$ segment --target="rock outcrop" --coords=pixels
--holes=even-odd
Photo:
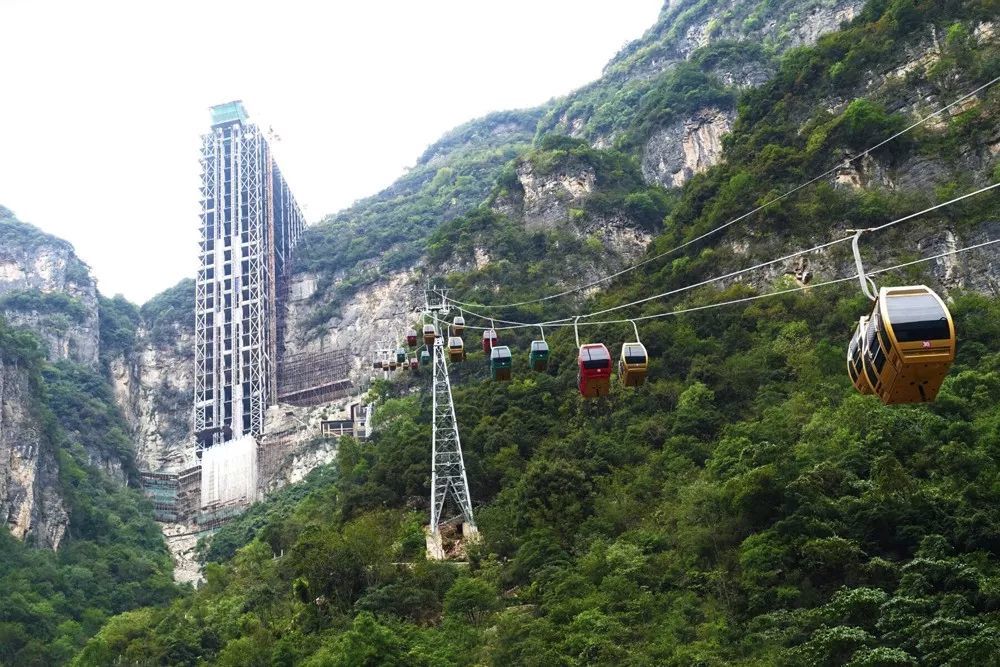
[[[552,229],[559,223],[566,222],[570,215],[570,209],[575,208],[579,209],[586,198],[594,189],[596,178],[594,168],[584,165],[576,165],[571,163],[561,166],[552,173],[542,174],[530,160],[524,160],[519,163],[516,172],[523,194],[523,202],[520,212],[525,226],[529,229]]]
[[[192,402],[194,393],[193,334],[178,327],[170,344],[153,344],[146,329],[138,330],[138,345],[133,353],[110,360],[109,369],[116,398],[131,428],[135,444],[136,466],[143,471],[170,473],[179,471],[194,464]]]
[[[695,174],[703,172],[718,163],[722,154],[722,137],[730,131],[736,113],[732,109],[706,108],[689,118],[674,123],[655,132],[646,143],[643,153],[642,164],[643,177],[649,182],[669,187],[680,187]]]
[[[46,343],[50,360],[66,359],[94,368],[98,366],[99,348],[99,327],[96,284],[87,267],[76,255],[70,244],[15,219],[7,210],[7,218],[0,214],[0,294],[0,312],[10,324],[30,329]]]
[[[0,363],[0,516],[15,538],[29,541],[40,547],[57,549],[68,526],[68,516],[59,492],[58,467],[42,423],[36,413],[39,398],[32,387],[27,372],[13,364]]]

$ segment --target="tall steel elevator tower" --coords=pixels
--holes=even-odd
[[[271,148],[262,130],[251,122],[240,100],[211,107],[212,130],[203,137],[200,163],[202,167],[200,265],[196,282],[195,375],[194,418],[197,451],[247,435],[257,437],[262,433],[266,406],[277,400],[277,347],[279,336],[279,287],[286,274],[290,252],[304,229],[303,217],[273,157]]]

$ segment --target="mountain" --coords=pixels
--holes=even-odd
[[[1000,264],[995,246],[955,252],[999,238],[996,189],[922,214],[861,239],[868,268],[920,261],[876,277],[880,284],[928,283],[947,299],[959,333],[958,358],[935,404],[887,407],[853,392],[843,371],[845,342],[868,305],[853,282],[826,284],[854,272],[854,258],[842,243],[715,281],[715,277],[839,238],[852,229],[886,224],[1000,180],[1000,86],[987,86],[999,64],[996,0],[669,0],[652,28],[613,58],[598,81],[538,108],[496,113],[460,126],[430,147],[399,182],[310,228],[296,254],[282,345],[289,352],[339,348],[352,352],[354,380],[364,384],[375,340],[398,340],[430,282],[469,303],[530,302],[487,314],[528,323],[607,309],[612,320],[691,310],[639,322],[638,332],[652,356],[649,383],[589,404],[575,390],[575,339],[565,327],[545,330],[554,358],[548,373],[529,373],[524,353],[537,330],[500,332],[515,352],[514,382],[494,384],[472,337],[468,362],[451,366],[456,405],[482,543],[468,547],[468,567],[424,560],[431,413],[426,372],[371,385],[378,429],[370,442],[309,443],[269,485],[275,492],[199,547],[206,582],[195,592],[172,584],[170,557],[149,503],[135,491],[139,471],[176,471],[191,463],[192,281],[185,281],[142,306],[103,296],[71,246],[0,209],[0,517],[0,664],[82,664],[985,664],[994,659],[997,634],[997,402],[1000,397]],[[583,337],[615,346],[634,336],[630,323],[583,327]],[[278,488],[334,454],[299,483]],[[299,415],[276,410],[293,432]],[[909,127],[954,100],[959,104]]]
[[[0,207],[0,518],[0,665],[64,664],[109,617],[127,610],[169,601],[177,592],[171,579],[172,563],[148,501],[135,489],[138,477],[130,430],[118,406],[104,364],[122,330],[108,313],[123,308],[122,300],[108,300],[97,293],[92,276],[69,244],[16,219],[11,211]]]
[[[501,332],[516,354],[512,383],[490,383],[481,351],[452,366],[457,415],[482,544],[469,546],[467,567],[424,560],[431,410],[426,373],[374,384],[377,433],[365,443],[342,439],[336,461],[258,505],[203,546],[206,583],[169,604],[111,618],[74,661],[80,663],[373,665],[989,664],[996,659],[999,501],[997,493],[1000,380],[1000,282],[996,246],[948,254],[998,237],[996,189],[862,237],[869,269],[941,256],[878,275],[879,284],[927,283],[947,298],[959,335],[958,358],[934,404],[887,407],[852,390],[844,369],[846,342],[869,305],[854,281],[826,284],[855,270],[845,243],[792,257],[694,291],[696,283],[842,237],[851,229],[886,224],[1000,179],[1000,87],[991,85],[873,151],[865,150],[993,79],[998,68],[997,5],[993,0],[729,0],[669,0],[654,27],[614,58],[599,81],[540,109],[473,121],[432,147],[401,182],[310,229],[298,258],[286,328],[288,349],[340,347],[354,351],[360,378],[374,339],[399,337],[429,280],[469,303],[527,302],[581,284],[596,283],[562,298],[501,310],[503,318],[529,322],[612,308],[655,294],[677,293],[607,315],[613,319],[686,311],[641,322],[637,329],[651,356],[650,381],[635,391],[616,386],[608,398],[586,403],[576,390],[575,339],[570,330],[549,328],[552,364],[547,373],[528,372],[525,351],[536,331]],[[616,345],[634,336],[628,322],[583,328],[584,337]],[[648,262],[612,281],[595,281],[638,260]]]

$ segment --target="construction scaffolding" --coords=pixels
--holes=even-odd
[[[144,494],[153,503],[154,519],[161,522],[176,522],[178,518],[178,505],[177,501],[179,480],[177,474],[163,473],[139,472],[140,485]]]
[[[194,416],[197,451],[246,435],[259,436],[263,430],[265,408],[277,400],[277,330],[281,305],[278,301],[290,253],[305,227],[302,214],[278,168],[263,132],[249,120],[241,102],[237,101],[212,107],[212,131],[203,137],[201,159],[202,168],[200,266],[196,279],[195,328],[195,379]]]
[[[354,385],[349,378],[351,354],[346,350],[332,350],[324,352],[284,355],[279,366],[278,379],[278,402],[307,407],[329,402],[348,394]]]

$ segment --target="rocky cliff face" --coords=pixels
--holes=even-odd
[[[97,368],[99,351],[99,328],[96,285],[86,266],[75,254],[71,245],[18,221],[7,211],[8,217],[0,216],[0,295],[0,310],[9,323],[31,329],[46,343],[50,360],[67,359],[93,368]]]
[[[642,157],[642,173],[647,182],[656,183],[668,187],[680,187],[694,175],[705,171],[719,162],[722,154],[722,137],[730,131],[736,112],[730,109],[706,108],[690,117],[676,122],[655,132],[646,143]]]
[[[352,353],[351,376],[356,384],[370,375],[371,354],[381,340],[391,346],[398,345],[407,328],[416,320],[412,308],[423,301],[422,289],[417,283],[417,268],[405,271],[386,275],[372,284],[361,289],[340,308],[339,312],[324,326],[322,335],[317,336],[305,326],[317,306],[323,305],[314,298],[318,279],[312,274],[298,274],[291,277],[290,296],[287,304],[285,348],[286,353],[317,352],[334,349],[347,349]]]
[[[39,399],[32,388],[27,373],[15,365],[0,363],[0,516],[15,538],[31,541],[39,547],[57,549],[68,526],[68,516],[58,491],[58,467],[52,452],[46,441],[43,427],[34,411]]]
[[[172,340],[167,345],[151,342],[148,330],[140,328],[135,352],[112,359],[109,369],[116,398],[131,428],[135,444],[136,465],[141,471],[158,472],[177,472],[194,464],[192,398],[194,394],[193,337],[192,333],[178,327]]]
[[[736,90],[763,84],[775,73],[773,55],[794,47],[813,44],[821,36],[858,16],[865,0],[831,0],[824,2],[790,0],[762,3],[737,1],[674,0],[665,4],[657,23],[640,39],[626,46],[607,66],[601,79],[560,100],[540,123],[540,132],[555,131],[588,140],[595,148],[610,148],[629,129],[638,109],[637,101],[653,91],[680,63],[697,62],[702,71],[726,87]],[[730,131],[736,110],[730,108],[709,107],[695,110],[643,135],[643,172],[648,182],[677,188],[692,176],[717,163],[721,155],[721,137]]]

